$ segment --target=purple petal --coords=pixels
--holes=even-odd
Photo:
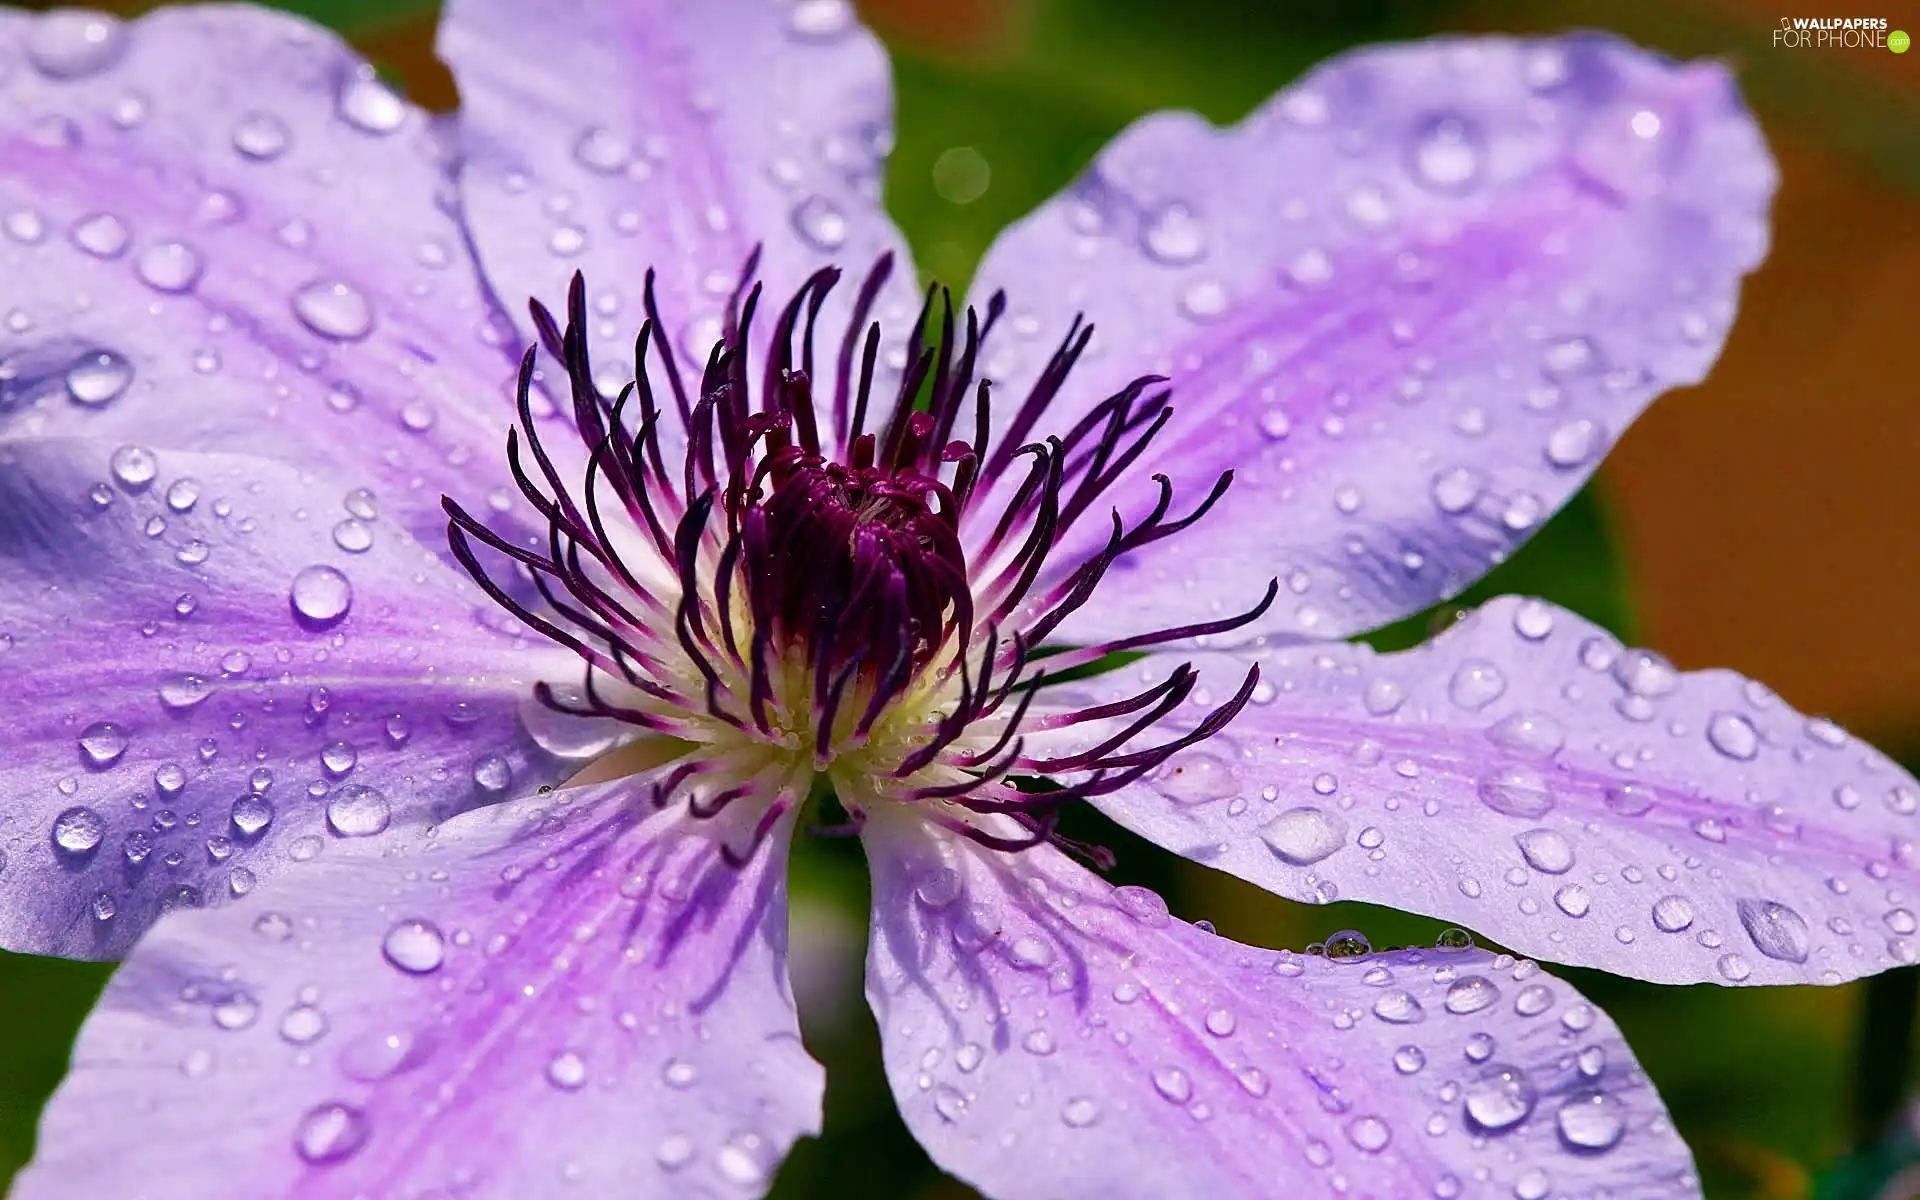
[[[261,8],[164,8],[126,25],[96,13],[0,11],[0,398],[0,427],[10,436],[85,436],[176,449],[234,451],[332,467],[345,483],[376,488],[388,514],[429,545],[443,542],[442,491],[478,498],[510,485],[499,451],[511,409],[505,398],[515,365],[446,202],[445,153],[432,118],[396,97],[331,32]]]
[[[1192,530],[1141,553],[1128,584],[1069,631],[1082,639],[1175,624],[1252,605],[1270,575],[1290,587],[1255,629],[1337,637],[1380,625],[1456,593],[1520,543],[1584,482],[1613,439],[1658,392],[1703,378],[1732,320],[1739,278],[1764,255],[1775,166],[1726,69],[1714,63],[1675,64],[1605,36],[1550,40],[1453,39],[1359,51],[1324,66],[1227,131],[1180,113],[1149,117],[1119,137],[1076,184],[998,240],[982,266],[975,296],[1005,288],[1015,336],[989,366],[1002,381],[995,417],[1005,423],[1077,311],[1097,325],[1096,343],[1037,432],[1065,430],[1073,418],[1144,372],[1169,376],[1176,417],[1114,495],[1124,513],[1143,512],[1158,494],[1151,473],[1166,471],[1191,506],[1225,470],[1238,472],[1224,501]],[[1069,539],[1082,552],[1108,537],[1101,504]]]
[[[74,1069],[45,1112],[36,1159],[15,1185],[20,1200],[81,1195],[204,1196],[677,1196],[759,1194],[793,1139],[818,1128],[823,1074],[802,1048],[785,979],[785,826],[745,869],[721,861],[719,836],[745,838],[735,821],[693,822],[678,808],[639,819],[635,780],[469,812],[404,847],[347,845],[279,881],[256,909],[179,914],[160,924],[120,972],[79,1036]]]
[[[97,442],[46,439],[0,445],[0,712],[0,792],[9,798],[0,826],[0,946],[79,957],[116,957],[167,907],[223,904],[300,860],[333,852],[348,840],[552,781],[600,731],[560,724],[557,713],[524,717],[534,679],[576,679],[578,662],[555,647],[497,631],[485,598],[393,523],[374,515],[372,497],[320,486],[287,467],[237,456],[137,450]]]
[[[1220,735],[1174,757],[1145,782],[1096,801],[1109,816],[1160,845],[1295,899],[1361,899],[1458,921],[1526,954],[1661,982],[1836,983],[1916,960],[1914,839],[1920,831],[1920,784],[1885,757],[1824,719],[1803,717],[1761,686],[1725,670],[1681,673],[1651,651],[1627,649],[1594,625],[1539,600],[1496,599],[1421,648],[1389,656],[1349,644],[1193,655],[1201,692],[1231,690],[1257,662],[1262,676],[1251,703]],[[1124,672],[1160,676],[1187,657],[1160,655]],[[1081,686],[1098,697],[1124,686],[1119,676]]]
[[[839,264],[850,273],[820,317],[819,379],[835,360],[853,294],[880,253],[895,256],[891,283],[876,311],[903,340],[915,312],[914,278],[904,241],[879,205],[884,159],[891,143],[891,90],[886,54],[845,0],[648,0],[611,4],[574,0],[532,7],[509,0],[458,0],[448,6],[439,45],[462,90],[462,195],[481,260],[502,299],[517,316],[527,296],[557,304],[573,271],[583,270],[595,308],[596,368],[609,395],[633,375],[634,336],[644,319],[643,280],[654,269],[664,336],[692,383],[718,339],[725,302],[756,245],[765,289],[758,326],[764,333],[797,287],[822,265]]]
[[[1008,856],[905,821],[871,821],[866,829],[875,882],[869,989],[895,1094],[908,1123],[939,1164],[996,1197],[1361,1195],[1365,1196],[1697,1196],[1689,1155],[1611,1021],[1535,964],[1477,950],[1412,950],[1337,961],[1237,945],[1170,917],[1163,901],[1143,888],[1113,888],[1049,848]]]

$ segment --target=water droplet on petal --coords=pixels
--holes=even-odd
[[[624,170],[632,159],[632,147],[626,139],[606,128],[595,126],[584,131],[574,143],[574,159],[595,174],[612,175]]]
[[[1754,945],[1761,953],[1772,959],[1795,963],[1806,963],[1811,949],[1810,931],[1806,921],[1796,910],[1773,899],[1743,899],[1737,900],[1737,911],[1742,924]]]
[[[115,16],[79,9],[62,9],[44,13],[34,18],[25,39],[25,48],[28,59],[41,73],[53,79],[72,80],[95,74],[114,64],[125,50],[127,38],[124,26]]]
[[[1482,709],[1505,692],[1507,685],[1504,674],[1492,663],[1483,659],[1469,659],[1459,666],[1449,680],[1448,697],[1459,707],[1472,711]]]
[[[283,1016],[278,1027],[278,1032],[283,1039],[293,1045],[308,1045],[316,1041],[327,1032],[329,1024],[325,1014],[318,1008],[309,1004],[298,1004],[287,1011]]]
[[[849,0],[798,0],[788,12],[788,30],[799,39],[823,41],[835,39],[850,30],[854,23],[854,14]]]
[[[1471,186],[1480,173],[1483,154],[1482,137],[1477,126],[1467,119],[1456,115],[1444,115],[1429,119],[1416,133],[1410,147],[1409,162],[1412,173],[1419,182],[1432,189],[1444,191],[1459,191]]]
[[[1554,893],[1554,904],[1566,915],[1578,918],[1586,916],[1590,910],[1591,901],[1589,893],[1582,885],[1570,883],[1563,886]]]
[[[802,200],[792,209],[791,218],[794,229],[810,244],[820,251],[832,251],[845,244],[849,231],[849,225],[844,215],[835,204],[823,196],[813,195]]]
[[[139,256],[135,267],[139,276],[148,286],[165,293],[181,293],[191,290],[200,278],[205,265],[201,257],[193,247],[178,241],[164,241],[147,247]]]
[[[1576,467],[1590,460],[1604,441],[1604,436],[1597,423],[1586,419],[1578,419],[1562,424],[1549,434],[1545,452],[1550,465],[1564,469]]]
[[[231,135],[232,145],[243,156],[258,161],[270,161],[285,153],[291,142],[291,133],[284,121],[277,116],[256,110],[243,115],[235,125]]]
[[[1461,977],[1450,984],[1445,996],[1444,1005],[1448,1012],[1463,1015],[1479,1011],[1495,1003],[1499,997],[1499,990],[1489,979],[1479,975],[1469,975]]]
[[[1541,828],[1520,833],[1515,839],[1526,862],[1535,869],[1550,874],[1564,874],[1574,866],[1574,852],[1566,837],[1554,830]]]
[[[1153,260],[1170,265],[1180,265],[1196,261],[1207,252],[1206,224],[1185,205],[1176,202],[1164,205],[1153,214],[1142,229],[1141,239],[1143,249]]]
[[[1367,1115],[1353,1119],[1346,1127],[1347,1136],[1354,1146],[1365,1153],[1376,1154],[1385,1149],[1391,1142],[1391,1128],[1378,1116]]]
[[[445,942],[440,930],[432,922],[416,918],[399,921],[391,927],[383,939],[382,950],[386,959],[396,967],[410,974],[426,974],[437,970],[444,962]]]
[[[297,619],[310,628],[325,628],[338,622],[348,613],[352,600],[352,588],[346,576],[334,567],[315,564],[302,569],[293,579],[289,594],[290,604]]]
[[[372,66],[362,63],[343,77],[336,98],[336,112],[343,121],[360,131],[380,136],[391,134],[400,128],[407,116],[407,103],[379,79]]]
[[[294,1136],[294,1145],[297,1153],[305,1161],[314,1165],[327,1165],[341,1162],[355,1154],[364,1146],[372,1130],[363,1110],[337,1101],[318,1105],[308,1110],[301,1119]]]
[[[1371,1010],[1377,1018],[1392,1024],[1409,1024],[1423,1021],[1426,1015],[1423,1007],[1415,997],[1405,990],[1394,989],[1382,993],[1376,1000]]]
[[[1463,1091],[1463,1107],[1471,1128],[1486,1135],[1503,1133],[1516,1127],[1530,1115],[1537,1101],[1537,1088],[1522,1067],[1495,1063],[1486,1068],[1478,1079],[1466,1085]]]
[[[1345,845],[1348,829],[1347,820],[1336,814],[1316,807],[1296,807],[1280,814],[1260,828],[1259,835],[1274,856],[1291,865],[1306,866],[1326,859]]]
[[[211,693],[211,688],[202,676],[182,674],[169,677],[162,682],[159,688],[160,699],[167,708],[177,711],[189,709],[204,701]]]
[[[1515,817],[1536,818],[1543,816],[1554,807],[1554,798],[1543,776],[1530,769],[1516,765],[1506,767],[1480,781],[1477,791],[1482,802],[1494,811]]]
[[[98,770],[109,768],[119,761],[129,747],[130,739],[125,729],[116,723],[100,721],[88,725],[78,736],[78,746],[83,760],[88,767]]]
[[[1695,914],[1692,904],[1685,896],[1670,894],[1655,900],[1651,910],[1651,918],[1656,928],[1664,932],[1678,932],[1686,929],[1692,924]]]
[[[65,376],[65,384],[69,396],[75,403],[88,407],[98,408],[109,404],[125,392],[134,375],[133,365],[123,356],[111,350],[98,350],[82,356],[69,366]]]
[[[1747,761],[1755,758],[1759,748],[1759,735],[1750,721],[1740,713],[1720,712],[1712,717],[1707,728],[1708,741],[1720,753],[1732,759]]]
[[[243,840],[250,840],[257,837],[270,826],[275,814],[274,806],[265,796],[250,792],[233,801],[230,811],[230,820],[233,827]]]
[[[103,841],[106,830],[106,821],[95,809],[75,805],[58,814],[52,826],[51,834],[54,847],[63,854],[76,857],[92,854]]]
[[[384,793],[373,787],[360,784],[350,784],[337,789],[329,796],[326,809],[326,820],[329,830],[336,836],[344,838],[365,837],[379,834],[388,827],[391,817],[390,802]]]
[[[1526,599],[1515,608],[1513,619],[1514,630],[1522,637],[1530,641],[1544,640],[1554,629],[1554,612],[1551,606],[1537,599]]]
[[[1070,1127],[1083,1128],[1093,1125],[1098,1121],[1102,1109],[1097,1101],[1088,1097],[1076,1097],[1068,1100],[1060,1110],[1061,1121]]]
[[[150,486],[158,474],[158,460],[152,451],[142,446],[134,445],[124,445],[115,450],[109,461],[109,469],[118,483],[129,492],[140,492]]]
[[[554,1087],[568,1091],[578,1090],[587,1083],[588,1073],[587,1066],[582,1056],[575,1051],[567,1050],[557,1054],[547,1063],[545,1074],[547,1079]]]
[[[332,539],[335,545],[344,552],[357,554],[363,553],[372,548],[375,539],[373,526],[361,519],[349,517],[340,521],[332,529]]]
[[[1564,728],[1556,719],[1543,712],[1524,711],[1511,714],[1487,730],[1487,737],[1493,743],[1517,755],[1542,758],[1551,757],[1563,748],[1566,736]]]
[[[317,335],[336,341],[358,341],[368,336],[375,324],[372,304],[361,291],[346,282],[334,280],[323,280],[307,284],[296,291],[292,298],[293,312],[303,325]]]

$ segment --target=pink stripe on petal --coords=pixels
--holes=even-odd
[[[446,1194],[478,1197],[754,1195],[764,1191],[791,1141],[818,1128],[822,1073],[801,1046],[785,978],[785,824],[745,869],[721,861],[720,838],[744,838],[740,820],[691,821],[678,811],[652,813],[634,779],[469,813],[399,846],[340,846],[281,881],[254,909],[174,915],[143,941],[80,1034],[74,1069],[44,1115],[37,1158],[15,1185],[20,1200],[75,1196],[306,1198]]]
[[[1612,1023],[1570,988],[1527,962],[1472,949],[1398,951],[1335,961],[1238,945],[1171,917],[1158,897],[1140,888],[1113,888],[1049,848],[1008,856],[904,820],[874,818],[865,835],[876,882],[868,993],[880,1022],[887,1070],[907,1122],[938,1163],[1000,1200],[1029,1197],[1516,1196],[1688,1197],[1700,1194],[1687,1151]]]

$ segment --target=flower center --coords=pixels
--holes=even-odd
[[[1116,510],[1105,546],[1042,578],[1049,554],[1167,422],[1172,410],[1149,376],[1095,406],[1061,435],[1022,444],[1063,385],[1092,332],[1078,321],[994,445],[988,382],[974,380],[976,361],[1005,303],[996,295],[983,316],[969,309],[961,333],[945,294],[930,289],[916,329],[928,330],[940,299],[938,340],[911,339],[885,424],[869,432],[881,335],[867,317],[892,265],[883,257],[860,288],[839,348],[829,402],[815,406],[814,321],[840,273],[819,271],[784,306],[763,339],[752,328],[761,295],[750,259],[704,368],[692,381],[661,331],[650,275],[632,380],[611,398],[597,388],[587,345],[585,283],[576,275],[564,325],[537,302],[531,308],[541,347],[563,368],[572,400],[568,436],[551,440],[532,403],[541,370],[536,346],[521,361],[518,428],[507,439],[509,463],[546,536],[515,540],[446,499],[451,549],[493,599],[585,661],[584,685],[573,695],[540,684],[539,699],[562,712],[617,718],[638,731],[633,763],[676,763],[652,789],[655,804],[683,801],[700,817],[742,802],[762,806],[757,841],[825,777],[857,824],[872,805],[897,802],[985,843],[1013,848],[1051,840],[1061,805],[1124,786],[1222,725],[1247,702],[1257,676],[1185,734],[1143,749],[1133,744],[1194,690],[1186,668],[1131,700],[1078,711],[1032,710],[1050,676],[1094,664],[1111,653],[1234,628],[1264,612],[1278,586],[1246,614],[1089,647],[1037,649],[1091,595],[1115,560],[1199,520],[1226,489],[1227,475],[1188,516],[1169,520],[1173,484],[1159,475],[1160,501],[1129,528]],[[1048,758],[1027,744],[1072,724],[1100,726],[1094,748]],[[1011,787],[1010,772],[1063,776],[1068,784],[1040,794]],[[970,437],[953,436],[970,401]]]

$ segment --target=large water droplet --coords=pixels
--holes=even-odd
[[[141,280],[157,291],[168,293],[181,293],[191,290],[199,280],[204,268],[204,261],[193,247],[178,241],[164,241],[147,247],[140,255],[136,264],[136,270]]]
[[[89,407],[102,407],[112,402],[125,392],[134,375],[134,367],[125,357],[111,350],[99,350],[83,355],[70,365],[65,376],[66,389],[70,398],[76,403]]]
[[[791,217],[793,228],[810,244],[820,251],[836,250],[846,242],[850,227],[845,216],[833,202],[822,196],[814,195],[803,199],[792,208]]]
[[[440,930],[431,921],[415,918],[398,921],[392,926],[383,939],[382,948],[384,956],[396,967],[411,974],[427,974],[436,970],[444,963],[445,943]]]
[[[1424,1020],[1426,1015],[1423,1007],[1415,997],[1405,990],[1395,989],[1383,993],[1377,998],[1372,1008],[1374,1015],[1381,1020],[1395,1024],[1411,1024]]]
[[[25,38],[27,59],[43,74],[53,79],[72,80],[95,74],[114,64],[124,51],[127,41],[124,25],[114,16],[81,9],[63,9],[42,14],[34,18]]]
[[[1184,204],[1175,202],[1164,205],[1152,215],[1142,229],[1141,242],[1143,248],[1150,257],[1164,264],[1180,265],[1196,261],[1207,252],[1206,228],[1204,222]]]
[[[178,711],[189,709],[203,702],[211,693],[211,689],[205,678],[195,675],[181,674],[165,678],[159,686],[159,695],[162,702],[167,708]]]
[[[1467,118],[1450,114],[1431,118],[1417,130],[1409,148],[1409,166],[1416,180],[1430,188],[1443,191],[1459,191],[1471,186],[1480,173],[1484,150],[1482,136],[1477,126]]]
[[[1525,711],[1512,714],[1490,727],[1486,733],[1490,741],[1516,755],[1543,758],[1551,757],[1563,748],[1566,736],[1564,728],[1556,719],[1543,712]]]
[[[90,854],[98,848],[104,838],[106,827],[105,819],[94,809],[83,806],[73,806],[59,813],[52,826],[51,834],[54,847],[63,854],[76,857]]]
[[[270,161],[285,153],[291,142],[291,133],[284,121],[275,115],[259,111],[253,111],[242,115],[232,131],[231,140],[236,151],[248,158],[258,161]]]
[[[1343,817],[1319,808],[1302,806],[1283,812],[1260,828],[1259,835],[1274,855],[1290,865],[1305,866],[1324,860],[1345,845],[1349,826]]]
[[[1445,995],[1444,1005],[1448,1012],[1458,1015],[1464,1015],[1480,1011],[1494,1004],[1499,999],[1499,990],[1489,979],[1479,975],[1468,975],[1461,977],[1450,984]]]
[[[1455,705],[1470,711],[1476,711],[1486,706],[1505,692],[1507,685],[1504,674],[1492,663],[1483,659],[1469,659],[1459,666],[1449,680],[1448,695]]]
[[[1512,764],[1481,780],[1477,789],[1479,797],[1486,806],[1503,814],[1526,818],[1542,817],[1554,807],[1554,798],[1543,776],[1528,768]]]
[[[1806,921],[1795,909],[1773,899],[1744,899],[1737,900],[1737,911],[1742,924],[1754,945],[1761,953],[1772,959],[1795,963],[1805,963],[1811,950],[1810,932]]]
[[[1753,724],[1742,714],[1731,712],[1719,712],[1712,717],[1707,728],[1707,740],[1720,753],[1735,760],[1746,761],[1756,758],[1759,747],[1759,736]]]
[[[278,1027],[278,1032],[283,1039],[293,1045],[308,1045],[316,1041],[326,1033],[329,1026],[328,1020],[322,1010],[310,1004],[302,1003],[290,1008],[283,1016]]]
[[[577,1090],[584,1086],[588,1078],[587,1066],[583,1057],[575,1051],[567,1050],[559,1053],[549,1060],[545,1070],[546,1078],[554,1087],[568,1091]]]
[[[1504,1064],[1493,1064],[1485,1069],[1478,1079],[1466,1085],[1463,1091],[1463,1107],[1471,1128],[1481,1133],[1497,1134],[1512,1130],[1530,1115],[1537,1101],[1537,1088],[1523,1068]]]
[[[1179,804],[1196,805],[1225,797],[1237,791],[1237,782],[1232,768],[1226,761],[1210,753],[1199,751],[1177,756],[1155,779],[1155,786],[1163,795]]]
[[[338,341],[356,341],[367,337],[373,328],[374,315],[371,303],[365,295],[351,284],[336,280],[321,280],[303,286],[292,295],[292,307],[295,315],[306,328],[325,338]]]
[[[370,1125],[362,1109],[344,1103],[330,1102],[312,1107],[303,1115],[295,1132],[294,1145],[299,1156],[311,1165],[326,1165],[341,1162],[355,1154],[364,1146],[371,1132]]]
[[[310,628],[326,628],[344,618],[352,604],[352,588],[346,576],[336,568],[317,564],[306,567],[296,574],[290,588],[289,599],[295,618]]]
[[[1515,840],[1529,866],[1549,874],[1565,874],[1574,864],[1574,854],[1570,842],[1556,830],[1540,828],[1526,831],[1516,836]]]
[[[119,761],[129,747],[130,740],[126,730],[121,725],[100,720],[85,727],[78,737],[78,745],[83,762],[91,768],[98,770],[109,768]]]
[[[142,491],[151,485],[158,473],[158,459],[152,451],[142,446],[134,445],[123,445],[114,451],[109,461],[109,468],[115,479],[122,487],[131,492]]]
[[[1585,419],[1578,419],[1561,424],[1549,434],[1545,449],[1547,459],[1554,466],[1565,469],[1576,467],[1590,460],[1604,441],[1604,434],[1596,422]]]
[[[1089,1097],[1076,1097],[1068,1100],[1061,1108],[1060,1115],[1064,1124],[1074,1128],[1084,1128],[1095,1124],[1100,1117],[1101,1109],[1097,1101]]]
[[[123,253],[130,239],[130,234],[126,226],[118,217],[108,213],[98,213],[86,217],[73,227],[71,236],[75,244],[95,257],[106,259],[116,258]]]
[[[798,0],[788,12],[788,29],[795,37],[806,40],[831,40],[845,34],[854,25],[854,14],[849,0]]]
[[[384,793],[374,787],[351,783],[335,790],[327,800],[326,821],[329,829],[334,835],[344,838],[364,837],[379,834],[388,827],[391,816],[390,802]]]
[[[1477,473],[1468,468],[1458,467],[1442,471],[1435,475],[1431,487],[1431,496],[1435,506],[1444,513],[1458,515],[1470,509],[1481,494],[1484,482]]]
[[[1669,894],[1655,901],[1651,909],[1651,918],[1656,928],[1664,932],[1678,932],[1686,929],[1692,924],[1695,914],[1692,904],[1685,896]]]
[[[1557,1113],[1556,1124],[1560,1138],[1566,1147],[1577,1152],[1597,1153],[1609,1150],[1620,1142],[1625,1130],[1625,1121],[1618,1102],[1605,1093],[1591,1093],[1571,1097],[1563,1102]]]
[[[399,129],[406,119],[407,107],[404,101],[380,79],[370,65],[360,64],[342,78],[336,98],[336,111],[341,120],[360,131],[376,135],[390,134]]]
[[[1384,1150],[1391,1142],[1391,1129],[1380,1117],[1371,1115],[1364,1115],[1351,1120],[1346,1127],[1347,1138],[1355,1147],[1365,1153],[1376,1154]]]
[[[274,806],[266,797],[252,791],[234,800],[230,810],[230,821],[237,834],[244,840],[255,839],[270,826],[275,814]]]

